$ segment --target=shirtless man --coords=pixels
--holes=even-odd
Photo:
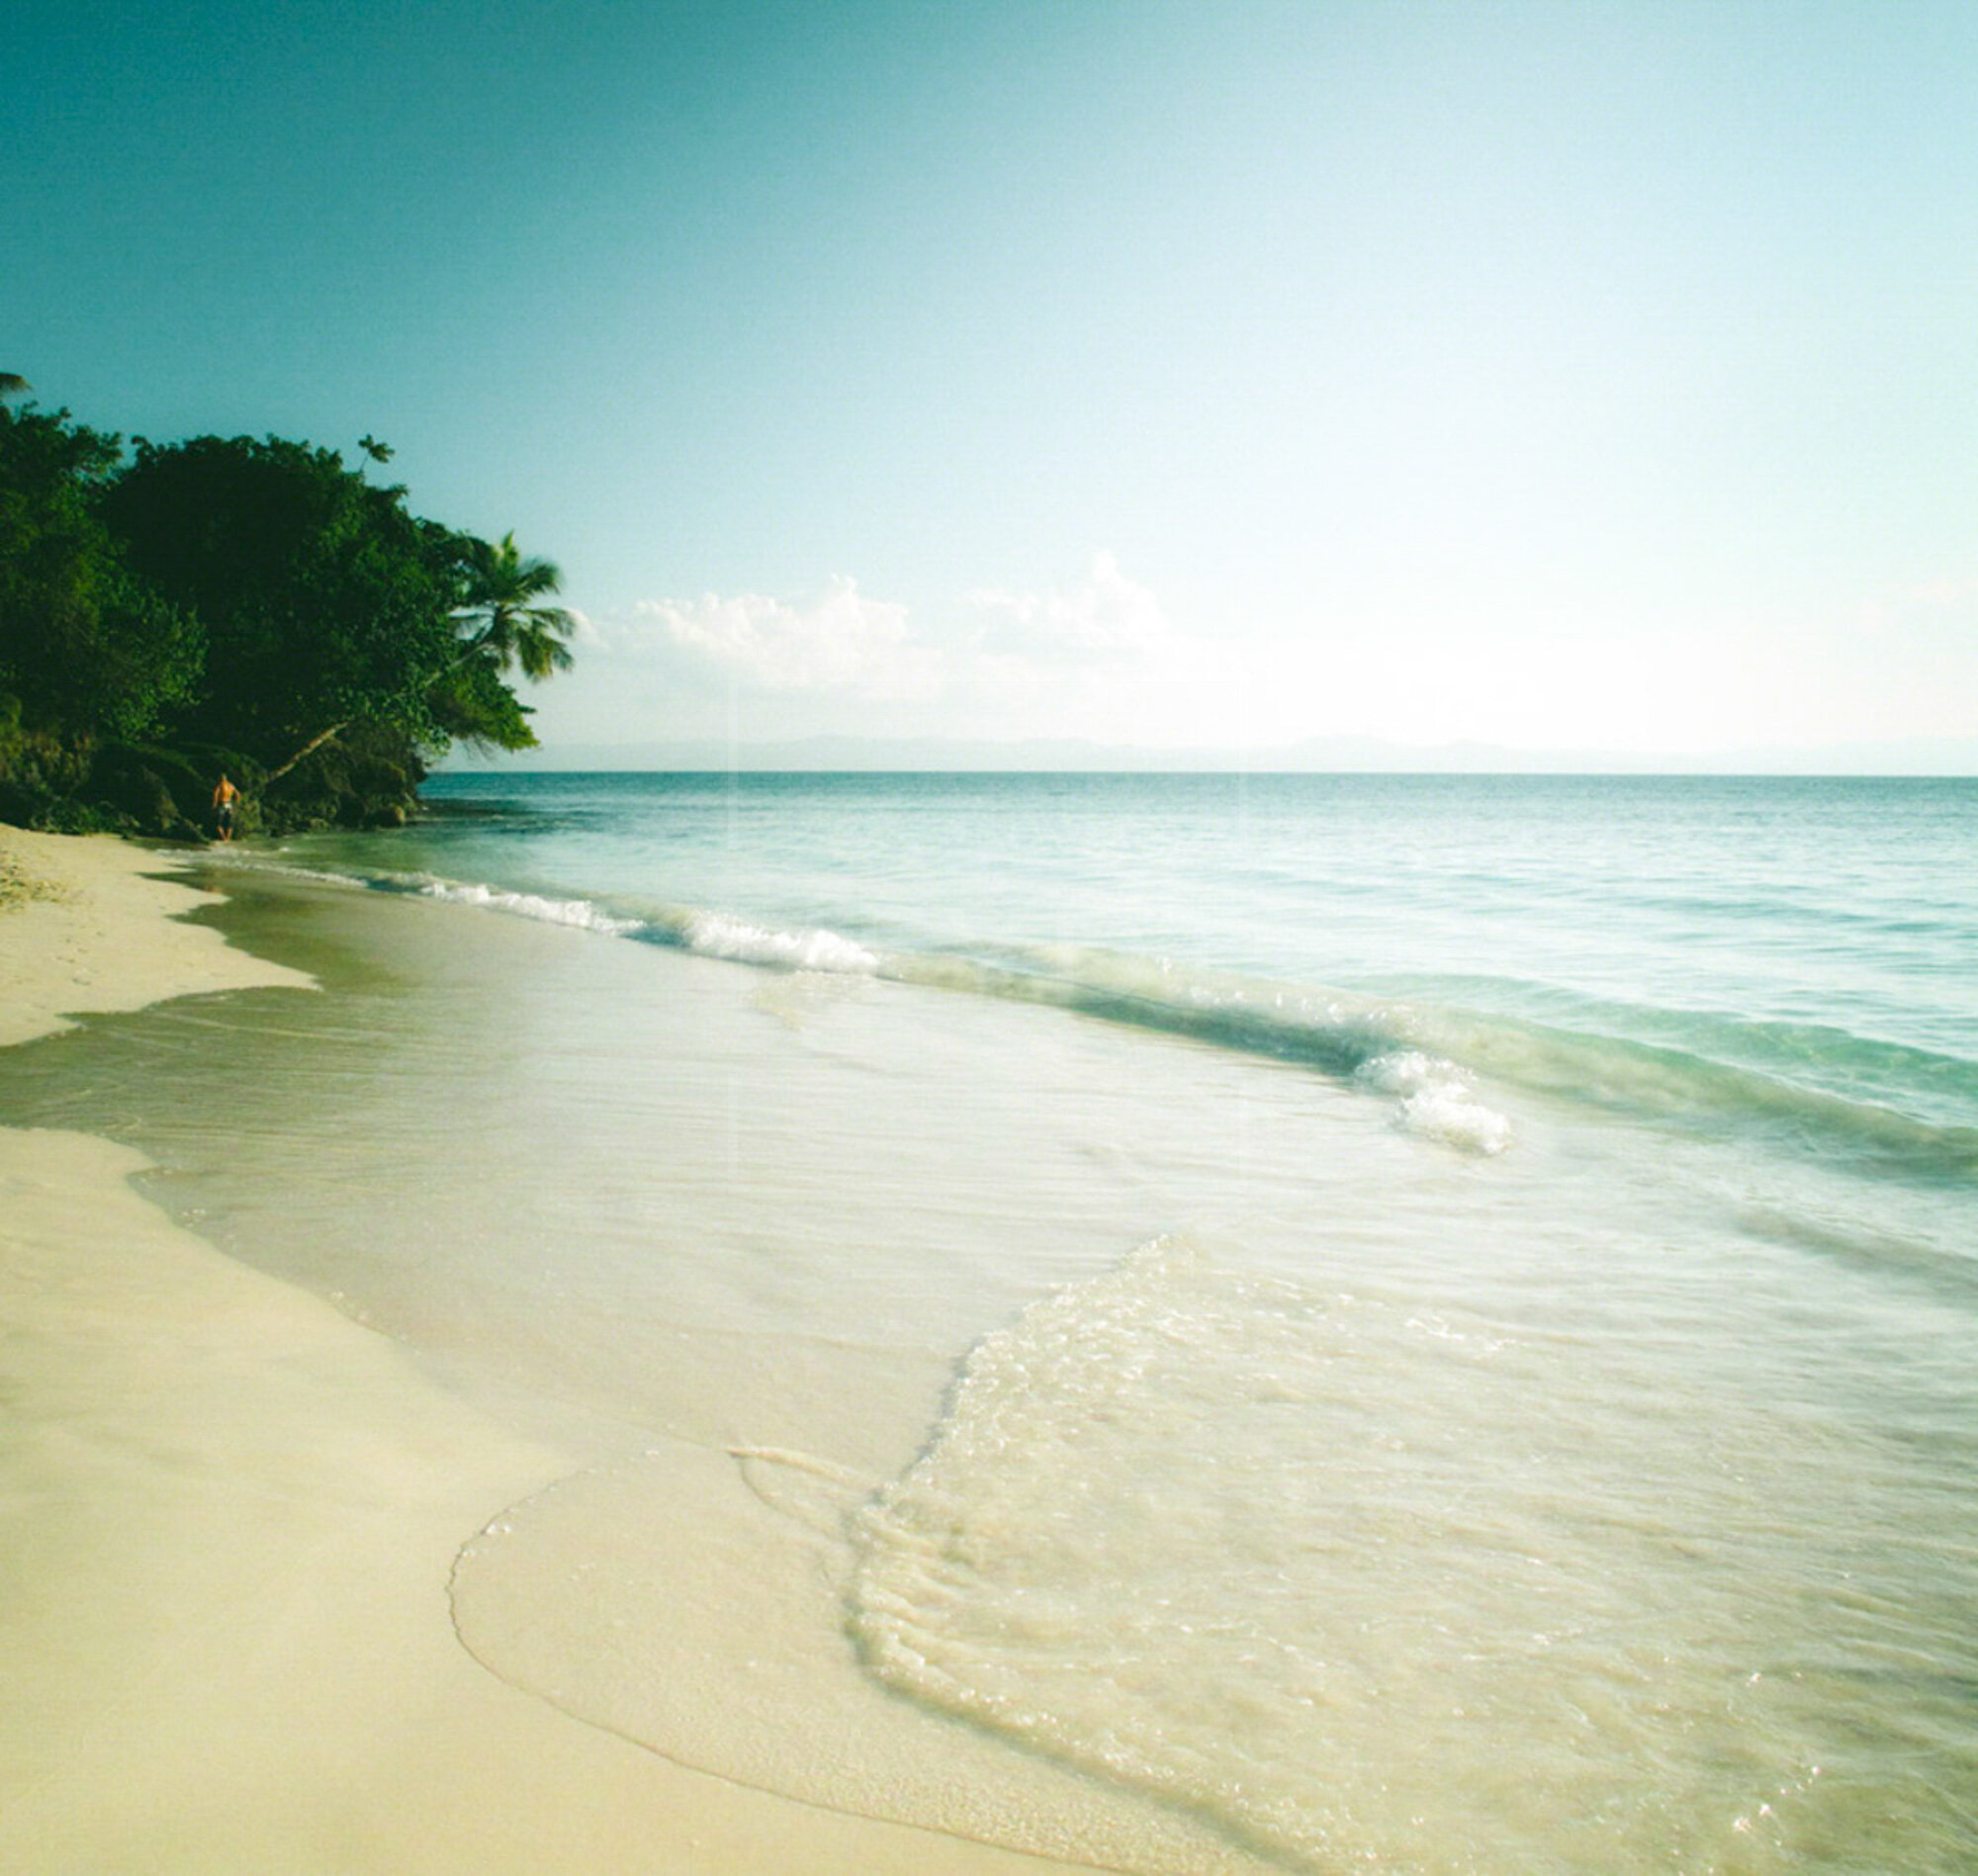
[[[224,771],[213,794],[213,808],[218,838],[224,842],[230,842],[233,836],[237,806],[241,799],[240,791]]]

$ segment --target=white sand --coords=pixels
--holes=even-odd
[[[110,837],[72,838],[36,834],[0,825],[0,1046],[68,1027],[67,1018],[78,1013],[128,1011],[167,997],[259,985],[310,985],[308,976],[235,950],[216,932],[179,923],[174,916],[214,902],[214,895],[146,875],[166,870],[173,862]]]
[[[1038,1872],[1066,1866],[798,1804],[676,1766],[496,1681],[462,1650],[450,1625],[447,1579],[458,1550],[495,1511],[571,1470],[567,1457],[496,1427],[428,1381],[399,1348],[311,1296],[226,1259],[138,1197],[128,1182],[145,1163],[135,1151],[77,1133],[0,1129],[0,1871],[590,1872]],[[0,1037],[13,1042],[64,1027],[64,1018],[199,991],[310,981],[171,919],[204,896],[142,875],[164,862],[115,841],[51,839],[0,827]]]

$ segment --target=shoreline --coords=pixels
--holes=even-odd
[[[1035,1872],[1075,1866],[807,1804],[687,1768],[561,1712],[488,1673],[458,1641],[447,1586],[460,1550],[502,1508],[582,1469],[569,1452],[498,1426],[426,1375],[405,1349],[304,1291],[233,1261],[137,1194],[143,1154],[85,1133],[0,1126],[0,1324],[7,1332],[9,1415],[0,1444],[0,1643],[16,1694],[0,1715],[0,1870],[323,1868],[412,1871],[666,1870],[726,1876],[757,1870]],[[223,896],[154,875],[176,861],[105,837],[40,836],[0,827],[0,1043],[57,1034],[91,1013],[133,1010],[173,997],[315,982],[177,916]]]
[[[176,997],[235,989],[281,986],[315,989],[314,977],[234,948],[217,932],[183,923],[182,914],[220,902],[222,895],[155,875],[181,862],[106,836],[49,836],[0,825],[0,1047],[74,1028],[80,1016],[131,1011]]]
[[[500,908],[498,887],[636,908],[656,873],[713,904],[790,901],[781,855],[840,805],[828,789],[755,823],[629,810],[587,840],[583,816],[194,857],[194,927],[315,975],[317,993],[244,989],[104,1018],[0,1055],[0,1114],[41,1150],[1,1162],[0,1630],[22,1710],[0,1716],[0,1870],[123,1869],[1128,1870],[1229,1875],[1360,1860],[1649,1870],[1671,1856],[1800,1866],[1862,1844],[1949,1876],[1973,1749],[1959,1707],[1978,1593],[1965,1497],[1978,1393],[1963,1355],[1970,1206],[1937,1167],[1808,1151],[1762,1101],[1720,1125],[1617,1109],[1603,1080],[1531,1101],[1516,1152],[1484,1162],[1421,1139],[1363,1086],[1253,1053],[939,986],[770,970]],[[1812,883],[1772,924],[1736,818],[1667,876],[1654,864],[1688,822],[1618,835],[1526,806],[1472,857],[1468,814],[1440,835],[1463,954],[1524,895],[1554,911],[1626,856],[1657,887],[1613,953],[1663,987],[1663,933],[1736,1010],[1766,1012],[1762,963],[1832,932],[1824,1058],[1891,989],[1883,936],[1957,833],[1934,811],[1905,844],[1864,813],[1839,831],[1804,802],[1769,824]],[[877,801],[814,901],[870,918],[910,867],[916,904],[978,906],[973,805],[889,841]],[[1217,848],[1183,877],[1204,903],[1175,947],[1214,946],[1232,907],[1255,903],[1279,958],[1311,956],[1295,920],[1340,832],[1298,828],[1281,849]],[[1038,851],[1010,896],[1038,906],[1069,855],[1117,843],[1147,887],[1167,829],[1133,801],[1061,830],[1046,799],[1008,825]],[[1422,922],[1413,875],[1343,921],[1366,953]],[[1918,961],[1950,963],[1978,932],[1968,894],[1919,920]],[[1934,972],[1892,1006],[1919,1035],[1970,1036]],[[1063,924],[1105,928],[1113,871],[1095,865]],[[395,891],[413,873],[490,882],[483,896]],[[1560,956],[1607,959],[1606,939],[1568,920]],[[168,922],[156,908],[114,929],[140,955]],[[107,844],[73,850],[129,871],[154,862]],[[1398,817],[1351,850],[1372,859],[1408,831]],[[654,831],[689,837],[644,872]]]

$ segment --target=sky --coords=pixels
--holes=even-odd
[[[555,560],[579,626],[576,670],[530,695],[548,761],[714,741],[736,750],[825,736],[854,752],[919,741],[1277,756],[1479,746],[1627,762],[1978,767],[1978,6],[1918,0],[13,0],[0,178],[0,366],[29,378],[41,404],[126,435],[281,434],[343,450],[380,436],[415,511]]]

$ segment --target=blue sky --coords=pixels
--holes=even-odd
[[[1978,757],[1978,9],[1967,4],[1283,3],[1051,0],[720,4],[19,0],[9,16],[10,134],[0,152],[0,363],[90,423],[163,439],[210,431],[390,441],[416,510],[556,558],[584,628],[579,669],[534,697],[551,750],[702,738],[1087,738],[1107,745],[1258,750],[1341,736],[1717,760],[1822,747],[1916,743],[1923,761]]]

